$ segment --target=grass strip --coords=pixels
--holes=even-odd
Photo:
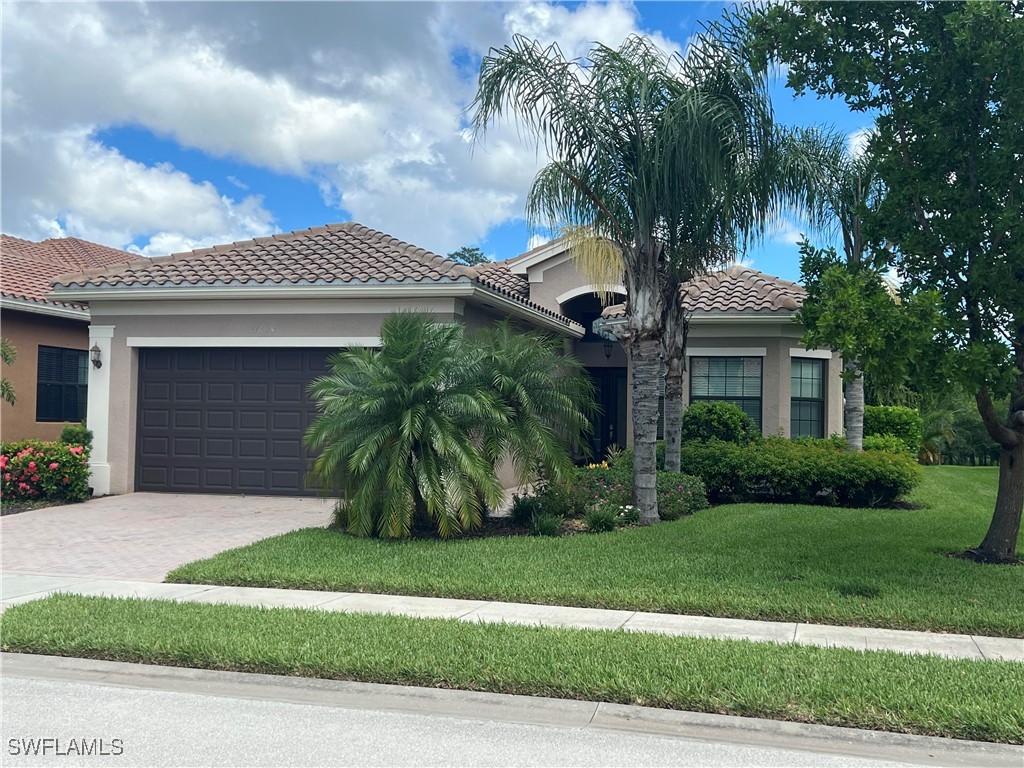
[[[322,529],[307,529],[268,539],[180,567],[168,575],[168,581],[240,586],[275,587],[435,596],[773,620],[1024,637],[1024,567],[982,565],[946,556],[981,542],[991,517],[997,483],[995,468],[926,467],[924,482],[914,498],[920,509],[840,509],[817,506],[746,504],[721,506],[678,521],[649,528],[562,538],[534,537],[492,538],[446,542],[425,540],[398,542],[358,539]]]
[[[8,608],[0,624],[0,644],[5,651],[71,656],[203,668],[592,700],[1007,743],[1024,743],[1024,664],[823,648],[615,632],[466,623],[450,620],[61,595]]]

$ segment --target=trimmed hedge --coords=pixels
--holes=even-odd
[[[909,451],[916,455],[921,444],[923,428],[923,420],[920,414],[916,409],[902,406],[865,406],[864,413],[864,436],[894,436],[901,440]]]
[[[784,439],[770,438],[761,443],[744,446],[718,441],[684,444],[681,455],[682,468],[703,480],[713,502],[766,501],[807,504],[823,503],[852,507],[890,506],[920,483],[921,470],[918,464],[907,454],[882,451],[870,451],[854,454],[837,451],[832,446],[808,445]]]
[[[715,439],[743,445],[760,438],[760,432],[752,418],[735,404],[719,401],[704,401],[690,404],[682,415],[681,438],[683,442],[694,440],[706,441]]]
[[[55,501],[84,501],[90,494],[88,483],[89,477],[88,452],[85,446],[38,440],[27,440],[0,444],[0,491],[5,502],[50,500]]]

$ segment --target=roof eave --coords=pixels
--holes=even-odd
[[[36,301],[8,296],[1,296],[0,301],[0,309],[19,311],[67,319],[86,321],[90,321],[90,313],[88,309],[65,306],[43,301]]]

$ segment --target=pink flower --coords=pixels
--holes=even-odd
[[[36,462],[31,460],[28,464],[28,468],[31,472],[36,470]]]
[[[50,463],[48,468],[51,470],[56,470],[59,466],[60,465],[56,462],[51,462],[53,463]]]
[[[69,478],[66,476],[64,476],[62,482],[65,484],[69,483]]]
[[[34,474],[36,475],[32,475],[31,479],[34,483],[35,482],[39,481],[40,477],[38,474]]]
[[[82,446],[74,446],[69,449],[71,453],[77,455],[81,455],[84,449]]]
[[[29,485],[23,482],[19,482],[18,484],[18,488],[23,491],[26,491],[30,489]]]
[[[0,470],[6,469],[9,460],[6,455],[0,455]]]
[[[12,480],[11,479],[11,474],[9,473],[5,473],[4,475],[4,479],[8,481]]]

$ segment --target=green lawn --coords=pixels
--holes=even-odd
[[[556,539],[527,537],[436,541],[385,542],[357,539],[322,529],[307,529],[269,539],[176,569],[168,581],[444,596],[739,617],[932,630],[1024,637],[1024,567],[982,565],[946,556],[981,543],[992,513],[997,477],[995,468],[926,467],[924,483],[912,499],[921,509],[856,510],[806,506],[742,504],[717,507],[685,519],[648,528]]]
[[[72,596],[57,596],[8,608],[0,624],[3,650],[196,667],[584,699],[1014,743],[1024,742],[1024,664],[988,661],[967,661],[900,654],[625,633],[540,628],[400,617]]]

